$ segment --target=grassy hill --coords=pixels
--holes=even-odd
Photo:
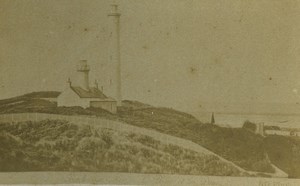
[[[280,136],[274,135],[272,135],[265,138],[264,143],[269,156],[271,160],[275,165],[279,167],[284,171],[289,174],[289,177],[295,178],[299,178],[300,176],[300,140],[298,137]]]
[[[35,95],[41,95],[38,93],[34,93],[7,100],[0,101],[0,113],[33,112],[39,112],[60,114],[73,115],[94,115],[108,119],[122,121],[132,125],[155,130],[164,133],[190,140],[198,144],[203,146],[212,151],[233,162],[243,168],[247,170],[263,172],[275,172],[269,161],[268,154],[271,160],[275,161],[272,155],[273,151],[270,151],[265,141],[261,136],[257,135],[246,129],[238,128],[240,129],[219,127],[215,125],[201,123],[201,122],[191,115],[168,108],[160,108],[134,101],[124,101],[122,107],[118,108],[118,114],[113,114],[101,109],[84,109],[80,107],[56,107],[55,103],[40,99]],[[278,167],[282,168],[283,164],[277,163]]]
[[[102,129],[96,128],[91,125],[83,125],[80,123],[70,123],[66,121],[54,120],[44,120],[39,122],[34,122],[4,123],[0,124],[0,171],[91,171],[114,172],[148,173],[167,174],[211,175],[228,176],[242,176],[244,174],[230,164],[224,162],[214,155],[196,152],[162,142],[154,139],[150,137],[135,133],[127,133],[116,130]]]
[[[262,137],[242,128],[225,128],[214,125],[202,123],[192,116],[188,114],[176,111],[172,109],[150,107],[152,108],[131,109],[125,106],[118,112],[119,118],[123,121],[130,124],[141,127],[154,129],[160,132],[165,133],[182,138],[190,140],[205,147],[210,150],[233,162],[243,168],[247,170],[272,173],[274,171],[266,155],[266,151],[264,147],[264,142]]]

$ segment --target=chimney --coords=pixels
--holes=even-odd
[[[121,67],[120,46],[120,18],[121,14],[118,11],[118,5],[113,4],[112,6],[111,4],[111,10],[109,14],[108,15],[111,20],[112,25],[110,35],[110,56],[109,61],[110,59],[110,64],[113,66],[112,77],[111,87],[109,87],[113,90],[111,91],[112,95],[117,101],[117,106],[121,106],[122,102],[121,85]]]
[[[214,112],[213,111],[211,118],[211,124],[215,124]]]
[[[98,89],[99,88],[98,85],[98,81],[96,79],[94,83],[95,84],[95,88]]]
[[[84,89],[88,91],[89,91],[89,73],[90,69],[88,65],[87,64],[87,60],[80,60],[78,65],[77,67],[77,71],[79,74],[79,86]]]

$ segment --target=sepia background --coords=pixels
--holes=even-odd
[[[75,67],[79,60],[87,60],[91,68],[90,81],[98,80],[100,86],[104,85],[104,94],[110,71],[108,66],[109,44],[109,21],[108,16],[110,3],[119,4],[121,18],[122,96],[127,100],[135,100],[157,106],[172,108],[192,114],[197,117],[200,121],[188,114],[181,113],[171,109],[149,107],[141,103],[142,112],[132,110],[130,104],[135,102],[128,101],[118,114],[100,113],[99,123],[93,117],[93,126],[103,128],[103,119],[112,119],[105,127],[116,130],[110,138],[116,141],[110,145],[115,147],[125,141],[132,142],[125,133],[135,131],[152,137],[145,140],[156,139],[154,131],[139,132],[148,129],[159,129],[163,132],[191,141],[217,152],[235,163],[246,161],[245,167],[255,171],[260,171],[265,167],[251,166],[261,160],[269,166],[275,162],[282,166],[292,177],[298,173],[299,139],[290,132],[286,138],[276,137],[269,142],[268,155],[263,146],[263,137],[269,138],[259,131],[249,131],[244,126],[248,124],[260,128],[265,123],[271,129],[280,126],[299,130],[300,115],[300,76],[299,71],[300,45],[299,0],[229,0],[225,1],[213,0],[142,0],[111,1],[99,0],[0,0],[0,100],[36,91],[62,91],[67,85],[68,78],[76,80]],[[54,174],[40,172],[12,174],[6,183],[14,183],[15,178],[21,178],[29,183],[40,183],[33,181],[39,174],[43,183],[91,183],[117,183],[112,179],[117,178],[120,183],[134,184],[139,183],[174,183],[176,175],[147,175],[125,174],[101,173],[101,168],[100,172],[86,174],[78,173]],[[37,118],[44,115],[35,113],[33,121],[45,127],[30,131],[37,135],[33,135],[19,127],[23,122],[15,123],[18,115],[30,120],[30,114],[26,113],[14,115],[8,108],[18,105],[18,98],[14,101],[8,107],[3,100],[2,112],[9,114],[6,133],[1,135],[13,140],[10,132],[20,132],[25,140],[38,136],[42,138],[48,135],[56,135],[56,130],[40,135],[55,119],[69,117],[57,115],[43,123]],[[197,177],[184,176],[176,178],[186,184],[227,185],[245,183],[245,178],[235,178],[209,177],[204,175]],[[257,178],[252,180],[259,185],[289,185],[298,180]],[[163,135],[159,142],[161,151],[168,150],[166,144],[171,144],[173,137]],[[77,124],[79,133],[85,130],[83,123],[90,125],[78,119],[73,122]],[[69,151],[64,149],[58,157],[62,159],[70,160]],[[61,114],[62,108],[54,107],[47,112]],[[6,148],[3,154],[8,157],[16,151]],[[126,122],[147,129],[138,129],[127,126]],[[0,173],[0,180],[6,180],[8,173]],[[95,133],[90,135],[96,139],[100,138],[97,129]],[[57,126],[69,124],[65,121],[53,124]],[[223,176],[229,169],[226,163],[225,171],[220,171]],[[113,121],[123,122],[123,125],[113,125]],[[127,147],[118,151],[125,153],[130,149]],[[284,143],[278,139],[294,139]],[[99,155],[111,146],[100,149]],[[78,156],[84,151],[74,149]],[[41,170],[55,170],[45,166]],[[277,158],[278,151],[284,156]],[[276,168],[274,175],[280,177]],[[129,153],[132,159],[136,160],[135,156]],[[125,160],[121,158],[116,165]],[[13,154],[12,157],[22,161]],[[14,144],[6,143],[7,147]],[[268,160],[270,155],[273,162]],[[105,132],[101,136],[107,137]],[[5,121],[4,114],[1,119]],[[53,151],[45,148],[47,152]],[[22,111],[27,111],[25,106]],[[63,132],[60,137],[65,137]],[[67,169],[56,169],[63,171]]]
[[[215,111],[247,112],[257,110],[264,112],[297,112],[299,99],[300,83],[299,63],[300,47],[299,1],[293,0],[280,1],[266,0],[253,1],[237,0],[222,1],[214,0],[167,0],[161,1],[157,0],[149,1],[128,0],[124,1],[114,1],[120,5],[121,16],[121,46],[123,94],[124,99],[137,100],[159,106],[164,106],[190,112]],[[107,31],[108,21],[107,17],[108,7],[111,1],[87,0],[46,0],[42,1],[34,0],[21,1],[15,0],[0,0],[0,83],[1,87],[0,98],[6,98],[34,91],[47,90],[63,90],[68,77],[72,78],[75,65],[80,59],[87,59],[92,68],[91,79],[97,79],[100,85],[105,78],[108,48]],[[283,104],[285,109],[276,108]]]

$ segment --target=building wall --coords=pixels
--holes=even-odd
[[[112,113],[116,113],[117,111],[117,105],[116,101],[104,101],[98,98],[80,98],[72,89],[68,88],[60,94],[57,99],[57,106],[64,106],[68,107],[73,106],[79,106],[84,108],[93,107],[97,108],[101,108],[108,111]]]
[[[117,105],[116,101],[97,101],[93,100],[95,101],[90,101],[90,106],[96,108],[101,108],[108,111],[112,113],[116,113],[117,111]]]
[[[290,136],[290,131],[275,130],[267,130],[264,132],[268,135],[277,135]]]
[[[60,106],[80,106],[84,108],[88,108],[90,104],[90,99],[81,99],[74,91],[69,88],[68,88],[60,94],[57,99],[57,105]]]
[[[264,123],[260,123],[256,124],[256,129],[255,133],[260,135],[263,136],[264,136]]]
[[[294,136],[299,137],[300,135],[299,136],[300,132],[295,131],[291,131],[290,134],[292,136]]]

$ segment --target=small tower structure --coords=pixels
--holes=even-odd
[[[89,91],[89,73],[90,69],[88,65],[87,64],[87,60],[80,60],[78,65],[77,66],[77,71],[79,74],[79,86],[88,91]]]
[[[212,112],[211,120],[211,124],[215,124],[214,112],[213,114]]]
[[[264,123],[260,123],[256,124],[256,129],[255,133],[260,135],[263,136],[264,136]]]
[[[71,87],[72,86],[72,82],[70,78],[68,78],[67,84],[68,82],[68,87]]]

